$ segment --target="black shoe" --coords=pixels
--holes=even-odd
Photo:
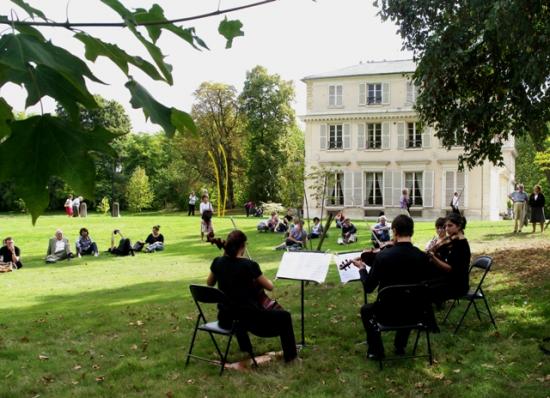
[[[378,361],[379,361],[384,358],[384,354],[377,353],[367,352],[367,359]]]
[[[395,347],[394,352],[396,356],[404,356],[405,354],[405,348],[401,347]]]

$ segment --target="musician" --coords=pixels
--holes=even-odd
[[[387,286],[402,284],[415,284],[425,280],[428,270],[429,264],[427,255],[413,246],[411,240],[414,230],[414,223],[411,217],[403,214],[397,216],[392,223],[392,230],[395,243],[393,247],[389,247],[380,252],[375,259],[370,272],[366,270],[364,263],[357,261],[353,263],[359,268],[360,277],[366,293],[372,293],[378,286],[379,290]],[[380,333],[373,322],[376,304],[366,304],[361,309],[361,316],[367,335],[367,342],[368,346],[367,357],[376,360],[384,356],[384,350]],[[396,355],[404,355],[410,330],[401,330],[396,332],[394,343]]]
[[[224,249],[224,255],[214,259],[211,265],[211,271],[207,280],[208,286],[213,286],[217,283],[219,289],[225,293],[229,301],[229,306],[219,306],[218,319],[221,328],[230,328],[233,320],[238,319],[246,330],[237,333],[237,338],[241,351],[251,352],[251,344],[247,331],[261,337],[269,337],[280,336],[285,361],[289,362],[296,358],[297,354],[291,316],[289,312],[284,310],[265,310],[260,304],[258,296],[258,288],[265,289],[269,291],[273,290],[273,283],[263,275],[259,265],[254,261],[243,257],[247,238],[243,231],[235,230],[230,232],[225,241],[218,240],[220,244]]]
[[[426,244],[425,251],[428,252],[442,246],[442,243],[446,240],[447,236],[445,226],[446,218],[440,217],[436,219],[435,223],[436,235]]]
[[[436,250],[432,250],[428,251],[431,263],[435,266],[436,278],[432,279],[429,283],[433,301],[439,303],[448,299],[460,297],[467,293],[469,289],[469,268],[471,253],[468,241],[464,235],[464,230],[466,226],[466,219],[460,215],[452,212],[446,219],[445,224],[445,230],[448,237],[448,242],[439,246]]]

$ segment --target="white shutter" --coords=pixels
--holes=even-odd
[[[466,182],[465,172],[457,172],[456,183],[456,188],[459,193],[461,206],[462,208],[466,208],[467,207],[467,203]]]
[[[400,198],[401,197],[403,188],[402,183],[402,175],[401,171],[393,171],[392,174],[393,175],[392,188],[393,193],[392,198],[392,205],[395,206],[399,206]]]
[[[326,150],[327,146],[327,127],[325,124],[321,124],[323,125],[320,125],[320,149],[322,150]]]
[[[424,171],[424,176],[423,180],[424,184],[423,191],[423,207],[433,207],[433,196],[434,188],[433,190],[434,178],[434,171]]]
[[[335,104],[338,106],[342,106],[343,98],[343,87],[342,85],[338,85],[337,87],[336,85],[336,99]]]
[[[390,102],[390,87],[389,83],[382,83],[382,103],[385,104],[389,104]]]
[[[414,90],[413,82],[411,81],[407,81],[406,84],[406,104],[413,104],[413,88]]]
[[[390,145],[389,122],[383,122],[382,125],[382,149],[390,149]]]
[[[367,90],[366,83],[363,83],[359,84],[359,105],[366,105]]]
[[[423,148],[427,148],[431,147],[431,128],[427,127],[424,127],[422,133],[422,146]],[[418,123],[416,123],[417,128],[419,126],[421,125]]]
[[[397,125],[397,131],[398,145],[398,149],[404,149],[405,147],[405,123],[403,122],[398,122]]]
[[[361,123],[357,125],[357,148],[360,149],[365,149],[366,145],[365,130],[365,123]]]
[[[344,206],[351,206],[353,201],[353,173],[349,171],[344,171],[343,176],[344,180],[343,187],[344,202]]]
[[[351,203],[355,206],[362,206],[364,205],[363,200],[363,173],[364,172],[360,171],[358,172],[354,172],[353,175],[353,203]]]
[[[343,127],[343,149],[351,149],[351,133],[350,124],[344,124]]]
[[[454,191],[454,182],[455,172],[453,171],[446,171],[445,174],[445,186],[444,203],[442,203],[442,207],[446,207],[450,204],[453,197]]]
[[[335,104],[335,86],[331,85],[329,87],[329,106],[334,106]]]
[[[383,207],[387,207],[392,205],[392,171],[383,171]]]

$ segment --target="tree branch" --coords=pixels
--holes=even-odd
[[[0,20],[0,24],[11,25],[39,26],[52,27],[62,27],[70,29],[80,27],[125,27],[129,25],[124,22],[86,22],[80,23],[60,22],[51,21],[53,22],[26,21],[10,20]],[[151,21],[133,24],[133,26],[145,26],[164,25],[201,19],[223,14],[229,13],[270,3],[279,0],[264,0],[253,3],[250,3],[242,6],[234,7],[203,14],[169,20],[159,21]]]

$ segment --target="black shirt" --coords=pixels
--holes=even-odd
[[[235,311],[239,312],[253,310],[259,310],[260,306],[258,298],[258,289],[255,284],[255,280],[263,274],[257,262],[243,258],[235,258],[227,256],[221,256],[214,259],[210,268],[215,277],[218,284],[218,288],[225,293],[229,301],[231,308],[220,308],[220,312],[227,310]]]
[[[442,260],[451,266],[451,271],[446,273],[446,278],[453,295],[458,295],[467,294],[469,287],[469,268],[471,253],[467,239],[454,239],[450,244],[445,246],[446,250],[444,252]]]
[[[364,288],[367,293],[373,292],[377,286],[379,290],[387,286],[402,284],[415,284],[426,280],[429,268],[429,263],[427,255],[409,242],[398,242],[392,247],[387,248],[377,254],[376,258],[369,273],[364,269],[360,270],[360,275]]]
[[[10,250],[9,250],[7,246],[2,246],[0,249],[0,256],[3,260],[5,262],[12,262],[12,254]],[[20,252],[19,248],[15,246],[14,248],[15,254],[18,258],[20,256]]]
[[[152,233],[150,234],[149,234],[145,241],[148,244],[152,244],[156,242],[160,242],[164,243],[164,238],[162,234],[159,234],[156,238]]]

